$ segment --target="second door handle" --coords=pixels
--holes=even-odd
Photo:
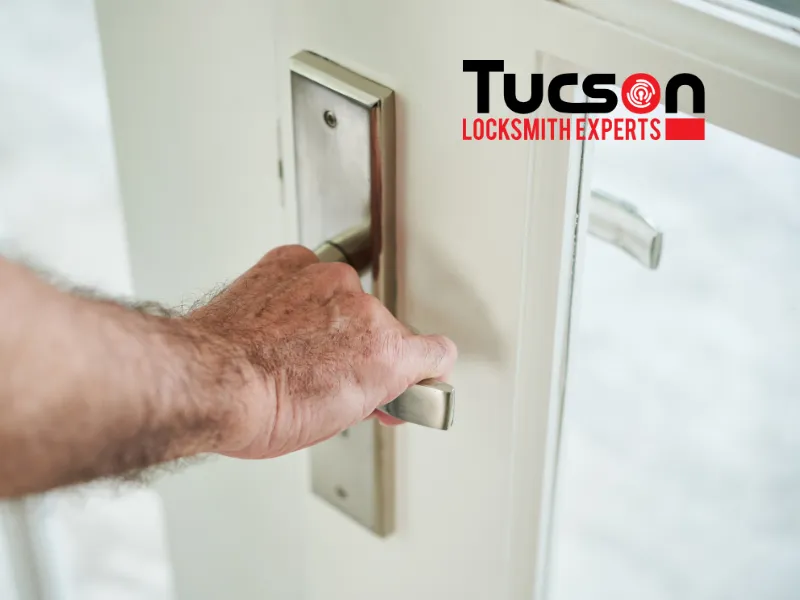
[[[591,202],[589,222],[589,233],[621,249],[649,269],[657,269],[660,263],[663,245],[663,233],[655,227],[651,221],[644,217],[634,205],[600,190],[594,190],[591,195]]]

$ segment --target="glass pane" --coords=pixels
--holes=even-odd
[[[751,1],[769,8],[783,12],[796,17],[800,17],[800,1],[796,0],[751,0]]]
[[[588,241],[567,387],[550,576],[550,598],[558,600],[791,600],[800,595],[800,160],[708,125],[706,142],[607,142],[597,144],[593,186],[632,202],[664,232],[663,257],[657,270],[649,270],[618,249],[591,237]]]
[[[749,16],[758,20],[793,29],[797,32],[797,19],[800,15],[800,0],[700,0],[709,5],[720,6]],[[692,3],[698,0],[673,0],[683,3]]]

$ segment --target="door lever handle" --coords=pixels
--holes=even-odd
[[[402,393],[399,397],[378,409],[391,416],[407,422],[437,429],[446,430],[450,428],[453,422],[455,403],[455,391],[453,387],[446,383],[433,380],[428,380],[412,386]]]
[[[663,248],[663,234],[630,203],[602,191],[594,190],[591,195],[589,226],[589,233],[618,247],[633,257],[645,267],[653,270],[658,268]]]
[[[455,404],[455,389],[447,383],[431,380],[426,380],[413,385],[395,399],[378,409],[386,414],[407,422],[437,429],[446,430],[453,424]],[[339,235],[324,242],[314,251],[321,262],[341,262],[349,264],[360,274],[368,268],[372,262],[370,237],[370,227],[366,224],[346,231]]]
[[[319,246],[314,251],[321,262],[342,262],[350,265],[361,275],[369,268],[372,262],[370,237],[371,229],[368,223],[345,231],[335,237],[325,241]]]

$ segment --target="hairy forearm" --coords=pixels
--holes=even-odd
[[[184,319],[159,317],[126,308],[112,302],[76,297],[53,288],[23,268],[0,258],[0,497],[26,494],[57,486],[123,473],[177,458],[220,449],[221,432],[240,417],[235,396],[253,382],[246,360],[217,338],[197,328]]]
[[[172,459],[208,452],[243,458],[272,458],[324,441],[369,416],[419,381],[447,376],[457,356],[454,343],[441,335],[413,335],[376,299],[363,291],[358,273],[345,264],[322,264],[311,250],[300,246],[282,246],[269,252],[213,299],[181,317],[153,316],[112,303],[63,293],[36,278],[33,274],[0,258],[0,497],[25,494],[77,482],[135,471]],[[383,423],[396,424],[392,418],[376,413]]]

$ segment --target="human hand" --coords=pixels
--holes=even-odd
[[[238,398],[238,405],[221,436],[219,452],[235,457],[262,458],[278,456],[321,442],[373,414],[376,408],[390,402],[412,385],[424,379],[447,377],[458,355],[454,343],[440,335],[415,335],[404,326],[374,297],[364,292],[355,269],[342,263],[320,263],[314,253],[302,246],[284,246],[274,249],[209,304],[190,313],[187,318],[192,325],[220,340],[220,352],[243,357],[240,365],[247,383]],[[396,421],[380,412],[376,415],[384,422]]]

